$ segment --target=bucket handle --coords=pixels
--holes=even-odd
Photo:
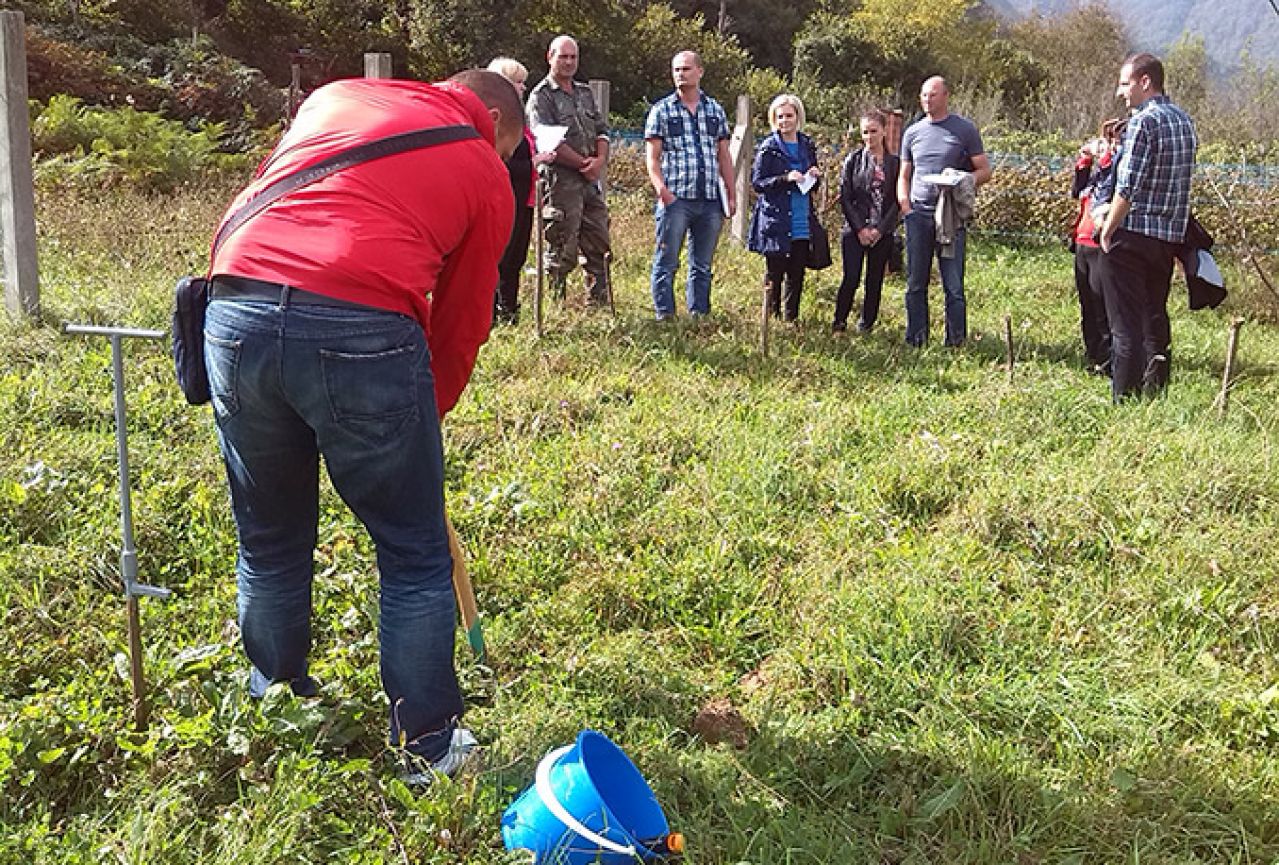
[[[542,802],[551,813],[570,830],[590,842],[612,852],[633,857],[637,856],[636,848],[632,845],[622,845],[596,833],[577,820],[557,799],[550,781],[550,771],[559,758],[574,748],[573,744],[550,751],[538,764],[535,774],[535,789]]]

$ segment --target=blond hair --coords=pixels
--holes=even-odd
[[[512,83],[522,83],[528,79],[528,70],[521,62],[509,57],[499,57],[492,60],[487,66],[487,70],[501,75]]]
[[[806,113],[802,102],[797,96],[790,94],[781,94],[773,99],[768,110],[768,118],[770,127],[773,131],[777,131],[776,113],[783,105],[789,105],[794,108],[797,116],[797,131],[803,130],[806,119]]]

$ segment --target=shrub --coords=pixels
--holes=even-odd
[[[84,106],[76,96],[55,96],[36,114],[32,127],[33,149],[37,157],[36,174],[39,183],[52,184],[90,182],[101,185],[130,184],[147,191],[169,191],[181,185],[221,172],[245,170],[254,156],[219,153],[223,124],[201,123],[198,131],[190,131],[180,122],[166,119],[156,113],[138,111],[130,107],[111,109]]]

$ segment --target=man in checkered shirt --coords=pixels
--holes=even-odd
[[[699,88],[704,69],[697,53],[683,50],[672,59],[672,75],[676,90],[651,107],[645,126],[647,172],[658,197],[656,212],[657,245],[651,275],[651,290],[658,321],[673,319],[675,312],[673,281],[685,235],[689,236],[689,259],[686,293],[687,308],[693,317],[706,316],[710,310],[711,263],[724,217],[734,214],[736,207],[733,171],[728,145],[730,132],[723,107]]]
[[[1171,335],[1167,309],[1175,247],[1183,242],[1189,217],[1191,180],[1198,140],[1191,119],[1164,94],[1164,69],[1155,56],[1143,53],[1130,57],[1121,67],[1117,92],[1134,112],[1124,137],[1122,155],[1117,167],[1114,197],[1101,232],[1102,259],[1101,274],[1104,300],[1112,334],[1112,394],[1115,401],[1140,395],[1154,396],[1165,389],[1169,376]]]

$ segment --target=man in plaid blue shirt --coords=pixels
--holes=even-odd
[[[1168,382],[1171,338],[1167,307],[1176,246],[1183,242],[1189,217],[1191,179],[1198,141],[1192,120],[1163,93],[1164,69],[1155,56],[1143,53],[1130,57],[1121,68],[1117,93],[1135,113],[1129,121],[1117,170],[1114,197],[1101,232],[1103,294],[1112,334],[1112,394],[1115,401],[1143,394],[1152,396],[1162,392]]]
[[[730,133],[725,112],[718,102],[701,91],[700,83],[704,70],[696,52],[683,50],[672,59],[672,74],[676,90],[652,106],[645,125],[647,174],[659,198],[656,209],[657,245],[651,275],[651,288],[657,320],[670,320],[675,314],[673,280],[685,234],[690,238],[686,299],[690,314],[696,318],[710,313],[711,262],[724,217],[734,214],[736,207],[733,171],[728,144]]]

